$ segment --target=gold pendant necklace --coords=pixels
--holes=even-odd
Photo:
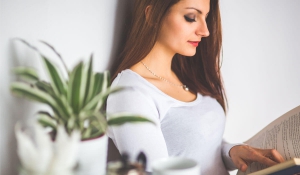
[[[145,64],[141,61],[142,64],[144,65],[146,69],[156,77],[174,86],[181,87],[186,91],[189,91],[189,88],[185,85],[179,85],[175,84],[160,76],[156,74]]]

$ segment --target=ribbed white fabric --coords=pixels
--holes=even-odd
[[[147,171],[151,171],[151,163],[155,160],[170,156],[180,156],[194,159],[199,163],[202,175],[228,175],[228,169],[236,169],[228,153],[234,144],[227,143],[222,139],[225,125],[225,115],[223,110],[219,103],[213,98],[197,94],[196,100],[189,102],[183,102],[175,99],[165,94],[152,84],[138,74],[127,68],[119,74],[113,82],[112,86],[128,87],[123,91],[110,95],[107,102],[107,110],[108,114],[119,112],[128,112],[142,115],[154,121],[156,125],[148,123],[132,123],[114,127],[109,127],[108,131],[108,135],[113,141],[118,149],[121,153],[126,152],[130,155],[131,160],[134,160],[139,152],[142,151],[146,154],[148,162]]]

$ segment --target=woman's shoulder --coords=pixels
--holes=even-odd
[[[117,93],[111,94],[108,96],[107,105],[107,111],[110,112],[116,112],[125,111],[136,112],[137,108],[142,109],[146,108],[148,110],[144,110],[148,112],[149,112],[148,109],[151,109],[152,111],[156,111],[152,109],[156,109],[155,104],[151,95],[149,95],[149,90],[147,86],[139,76],[139,74],[138,74],[133,71],[129,69],[126,69],[119,73],[115,79],[113,81],[111,86],[114,87],[119,87],[123,88],[122,90]]]
[[[113,81],[111,86],[114,87],[119,87],[124,88],[126,89],[122,90],[123,94],[129,94],[132,96],[144,96],[144,99],[147,95],[147,98],[151,99],[147,94],[151,93],[153,95],[155,94],[153,90],[149,84],[149,83],[144,81],[147,81],[143,79],[139,74],[135,72],[130,69],[126,69],[122,71],[121,71]]]
[[[141,76],[137,73],[133,71],[130,69],[125,69],[117,75],[117,77],[113,80],[112,85],[113,86],[125,86],[134,87],[145,86],[145,83]]]

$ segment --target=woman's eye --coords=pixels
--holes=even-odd
[[[189,16],[184,16],[184,17],[187,22],[195,22],[196,21],[195,18],[187,17]]]

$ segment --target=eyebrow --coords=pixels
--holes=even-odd
[[[196,8],[192,7],[188,7],[185,9],[193,9],[197,11],[198,13],[202,14],[204,13],[200,10]],[[207,14],[208,14],[208,13],[207,12]]]

